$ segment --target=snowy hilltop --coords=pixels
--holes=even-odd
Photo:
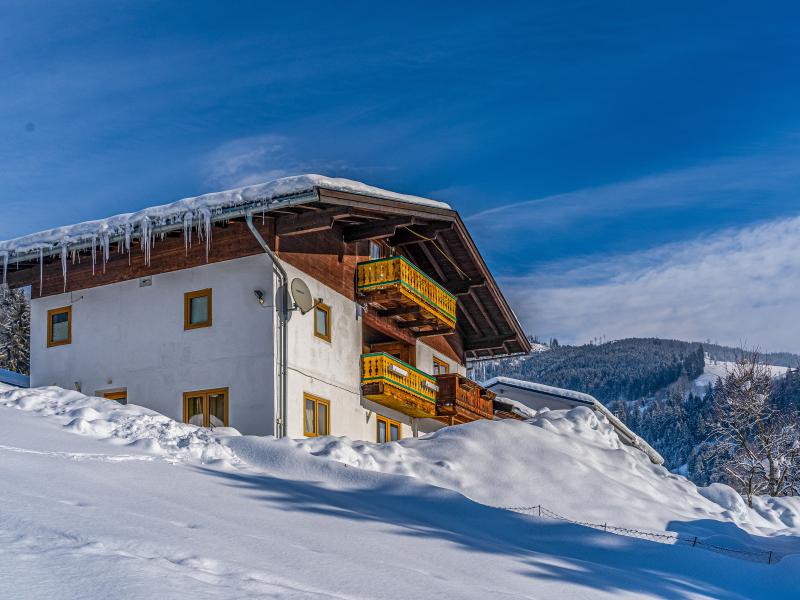
[[[587,408],[539,412],[531,421],[481,421],[445,429],[425,437],[380,445],[332,437],[295,440],[240,435],[233,429],[206,429],[179,423],[150,410],[54,388],[24,389],[0,388],[0,565],[0,598],[10,598],[499,598],[790,598],[800,589],[800,503],[797,498],[758,499],[752,510],[729,488],[718,484],[703,489],[651,462],[643,453],[620,442],[610,424]],[[699,545],[666,544],[610,533],[547,517],[552,512],[572,520],[699,539]],[[543,506],[543,515],[505,509]],[[731,552],[711,551],[710,544]]]

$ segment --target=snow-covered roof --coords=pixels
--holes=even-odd
[[[236,207],[268,208],[273,202],[311,192],[318,188],[350,193],[442,209],[452,209],[446,203],[415,196],[397,193],[348,179],[334,178],[313,174],[306,174],[277,179],[269,182],[187,198],[168,204],[154,206],[139,211],[47,230],[0,242],[0,258],[8,259],[18,255],[73,247],[78,244],[101,244],[109,238],[123,236],[128,244],[131,236],[144,238],[155,228],[166,225],[183,226],[190,230],[193,223],[199,228],[209,224],[211,220],[225,209]]]
[[[500,385],[505,385],[548,395],[555,396],[574,401],[591,406],[598,402],[593,396],[572,390],[560,388],[533,382],[501,376],[497,376],[490,379],[482,383],[482,386],[490,389],[495,386]]]

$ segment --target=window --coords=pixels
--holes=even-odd
[[[124,405],[127,404],[127,390],[123,390],[119,391],[107,392],[103,393],[103,397],[108,400],[112,400]]]
[[[314,335],[319,338],[329,342],[331,341],[331,310],[329,306],[321,303],[317,303],[314,309]]]
[[[224,427],[228,425],[228,388],[207,390],[184,393],[184,422],[203,427]]]
[[[187,293],[184,296],[184,329],[188,330],[212,326],[212,291],[211,288]]]
[[[47,346],[51,347],[71,344],[71,328],[72,306],[49,310],[47,314],[48,323],[47,328]]]
[[[393,441],[397,441],[401,439],[401,427],[400,423],[379,415],[377,417],[377,443],[383,443]]]
[[[310,394],[304,394],[304,435],[308,437],[324,436],[329,435],[330,429],[330,405],[328,401]]]
[[[434,357],[433,360],[433,376],[442,375],[449,373],[449,365],[444,361],[438,358]]]
[[[384,257],[384,250],[382,245],[375,241],[371,240],[369,244],[370,260],[376,260]]]

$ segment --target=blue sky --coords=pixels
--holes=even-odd
[[[794,244],[800,179],[800,39],[795,29],[800,10],[794,4],[594,2],[512,3],[263,3],[78,3],[3,2],[0,23],[0,207],[0,239],[281,175],[308,171],[350,178],[451,202],[465,219],[529,332],[580,342],[595,336],[662,335],[800,351],[800,302],[793,299],[800,275]]]

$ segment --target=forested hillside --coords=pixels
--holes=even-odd
[[[503,361],[493,361],[482,366],[480,376],[491,377],[499,374],[589,393],[605,403],[623,400],[632,401],[655,393],[683,378],[687,380],[693,379],[702,374],[704,366],[704,349],[701,344],[653,338],[632,338],[597,345],[567,346],[555,345],[548,351],[534,353],[526,357]]]

